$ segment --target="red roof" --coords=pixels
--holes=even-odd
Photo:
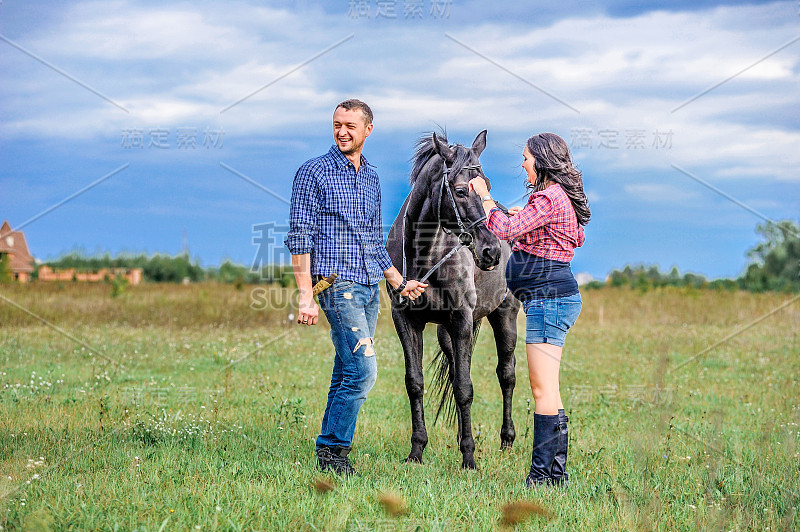
[[[8,253],[10,256],[10,267],[12,272],[32,272],[34,259],[30,254],[24,234],[20,231],[14,231],[6,220],[0,228],[0,253]]]

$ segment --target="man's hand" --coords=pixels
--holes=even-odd
[[[400,292],[400,296],[409,297],[412,301],[419,297],[425,290],[428,284],[424,283],[414,280],[407,280],[406,285],[402,292]]]
[[[319,307],[310,292],[306,294],[301,293],[299,301],[299,315],[297,321],[298,324],[307,325],[311,326],[316,324],[318,320]]]
[[[404,288],[400,293],[401,296],[408,297],[413,300],[419,297],[424,291],[428,284],[413,280],[406,280],[406,284]],[[396,290],[400,287],[403,282],[403,275],[393,266],[392,266],[384,272],[387,282]]]
[[[319,307],[315,301],[313,296],[312,281],[310,273],[310,254],[303,254],[301,255],[292,255],[292,261],[295,278],[299,292],[299,314],[297,320],[297,324],[308,325],[315,325],[318,319]]]

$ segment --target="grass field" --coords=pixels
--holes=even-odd
[[[322,476],[314,469],[313,448],[322,413],[333,356],[327,325],[302,329],[288,321],[287,294],[273,291],[270,309],[251,309],[251,288],[209,284],[185,286],[142,285],[112,299],[110,285],[0,286],[0,525],[2,529],[207,530],[489,530],[501,527],[501,508],[513,501],[537,502],[544,511],[518,524],[519,529],[576,530],[800,530],[800,436],[800,301],[795,300],[753,326],[747,325],[793,299],[794,295],[680,290],[638,291],[605,289],[584,292],[584,310],[567,341],[562,369],[562,394],[571,421],[570,484],[568,490],[524,489],[532,441],[532,412],[522,338],[519,342],[514,417],[518,436],[513,451],[499,452],[501,406],[490,327],[483,327],[472,363],[477,471],[461,471],[454,425],[429,425],[430,439],[423,466],[402,463],[410,448],[410,415],[405,391],[402,352],[385,307],[378,326],[379,379],[360,415],[351,457],[363,477],[344,480]],[[380,504],[387,497],[407,509],[394,518]],[[426,361],[434,354],[435,328],[426,330]],[[47,326],[30,312],[58,327]]]

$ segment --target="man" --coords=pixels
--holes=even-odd
[[[376,380],[377,368],[373,344],[379,305],[378,282],[382,276],[399,292],[414,301],[428,285],[414,280],[406,281],[392,263],[383,244],[380,185],[376,170],[361,154],[365,140],[373,130],[373,111],[363,102],[351,98],[336,106],[333,118],[334,146],[324,155],[309,160],[300,167],[294,179],[291,198],[290,227],[285,243],[292,255],[292,262],[299,293],[299,324],[311,326],[317,323],[320,305],[331,326],[330,335],[336,352],[327,404],[316,446],[319,468],[350,476],[355,473],[348,457],[359,410]],[[319,294],[319,306],[314,302],[311,283],[332,274],[338,275],[333,285]]]

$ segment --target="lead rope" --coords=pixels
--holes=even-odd
[[[411,195],[413,192],[413,184],[411,190],[406,199],[406,204],[404,210],[401,229],[402,247],[402,276],[404,280],[406,278],[407,268],[406,249],[405,233],[407,214],[408,208],[410,204]]]

